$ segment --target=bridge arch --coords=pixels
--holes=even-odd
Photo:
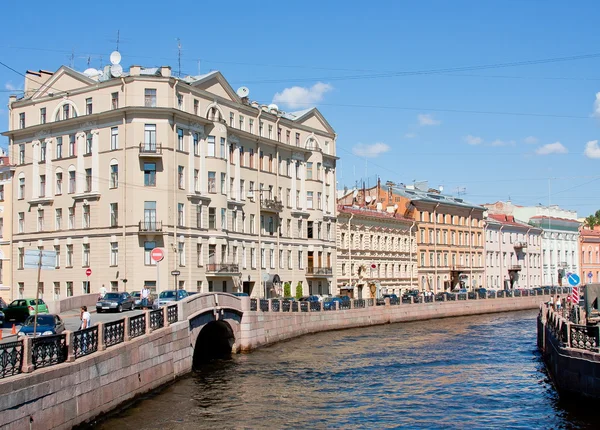
[[[197,314],[190,318],[189,322],[190,326],[190,337],[193,354],[192,367],[196,369],[208,362],[214,359],[228,358],[239,349],[239,339],[241,316],[241,312],[231,309],[211,309]]]

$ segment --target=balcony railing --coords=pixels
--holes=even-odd
[[[146,232],[151,233],[162,232],[163,228],[162,227],[162,221],[140,221],[139,224],[139,232]]]
[[[453,265],[452,268],[453,271],[463,271],[469,269],[469,267],[465,265]]]
[[[139,156],[151,156],[149,157],[158,156],[158,157],[162,156],[162,144],[152,143],[140,143],[139,146]]]
[[[527,248],[527,242],[515,242],[514,247],[515,248],[520,249]]]
[[[523,268],[522,267],[521,265],[510,265],[509,267],[508,265],[508,270],[511,271],[519,271]]]
[[[207,264],[206,272],[224,274],[231,274],[236,273],[234,274],[240,273],[239,266],[238,264],[234,264],[220,263],[218,264],[212,263]]]
[[[261,199],[261,209],[267,211],[277,212],[278,213],[283,211],[283,206],[282,202],[277,199]]]
[[[306,270],[307,275],[313,275],[330,276],[334,273],[332,267],[307,267]]]

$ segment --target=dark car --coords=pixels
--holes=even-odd
[[[109,311],[113,310],[121,313],[124,309],[133,310],[135,306],[135,300],[129,293],[125,292],[111,292],[105,294],[105,296],[96,303],[96,309],[98,313],[105,311]]]
[[[318,296],[314,295],[309,295],[311,296],[305,296],[300,298],[299,301],[315,302],[319,302],[320,301]]]
[[[17,299],[11,302],[7,307],[2,310],[6,321],[22,322],[26,320],[28,316],[35,314],[36,303],[36,299],[27,298],[23,299]],[[42,299],[39,299],[37,307],[38,311],[38,314],[48,314],[48,309],[45,303]]]
[[[323,302],[323,309],[326,310],[335,310],[336,308],[336,302],[339,303],[338,307],[341,307],[344,301],[339,297],[330,297],[332,298],[327,298],[327,300]]]
[[[236,292],[232,293],[232,295],[240,297],[248,297],[249,295],[248,293],[242,292]]]
[[[391,301],[398,300],[398,296],[395,294],[383,294],[383,298],[389,298],[390,300]]]
[[[38,314],[36,332],[36,336],[45,336],[59,334],[65,330],[65,324],[58,314]],[[28,316],[18,333],[18,336],[33,336],[34,332],[34,324],[35,316]]]

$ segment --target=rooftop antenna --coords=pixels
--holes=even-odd
[[[456,188],[456,192],[458,197],[460,197],[462,195],[466,194],[466,187],[460,187],[460,186]]]
[[[178,77],[181,77],[181,47],[180,38],[177,38],[178,46]]]
[[[70,57],[70,66],[73,70],[74,68],[74,62],[75,56],[74,49],[73,47]]]
[[[116,51],[119,51],[120,33],[120,30],[117,30],[116,48]]]

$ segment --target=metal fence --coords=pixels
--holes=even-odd
[[[150,327],[153,331],[154,330],[164,327],[164,314],[163,312],[164,308],[160,308],[155,310],[150,311]]]
[[[108,347],[124,342],[125,328],[125,322],[122,318],[122,320],[112,321],[114,322],[108,322],[104,324],[103,337],[104,346]]]
[[[23,340],[18,340],[20,341],[8,342],[0,344],[0,378],[3,378],[21,373],[23,361]]]
[[[272,300],[271,303],[271,311],[275,312],[279,312],[280,310],[280,301],[278,300]]]
[[[146,334],[146,313],[142,313],[142,314],[129,318],[129,337],[134,338]]]
[[[95,326],[84,329],[78,330],[73,333],[73,353],[76,358],[94,353],[98,350],[98,326]]]
[[[61,363],[66,361],[67,355],[66,334],[58,334],[60,335],[42,336],[32,339],[32,364],[35,369],[49,366]]]
[[[167,319],[169,323],[170,324],[178,321],[178,309],[177,305],[171,305],[167,307]]]
[[[253,311],[257,311],[257,299],[253,298],[251,299],[250,300],[250,310]]]

